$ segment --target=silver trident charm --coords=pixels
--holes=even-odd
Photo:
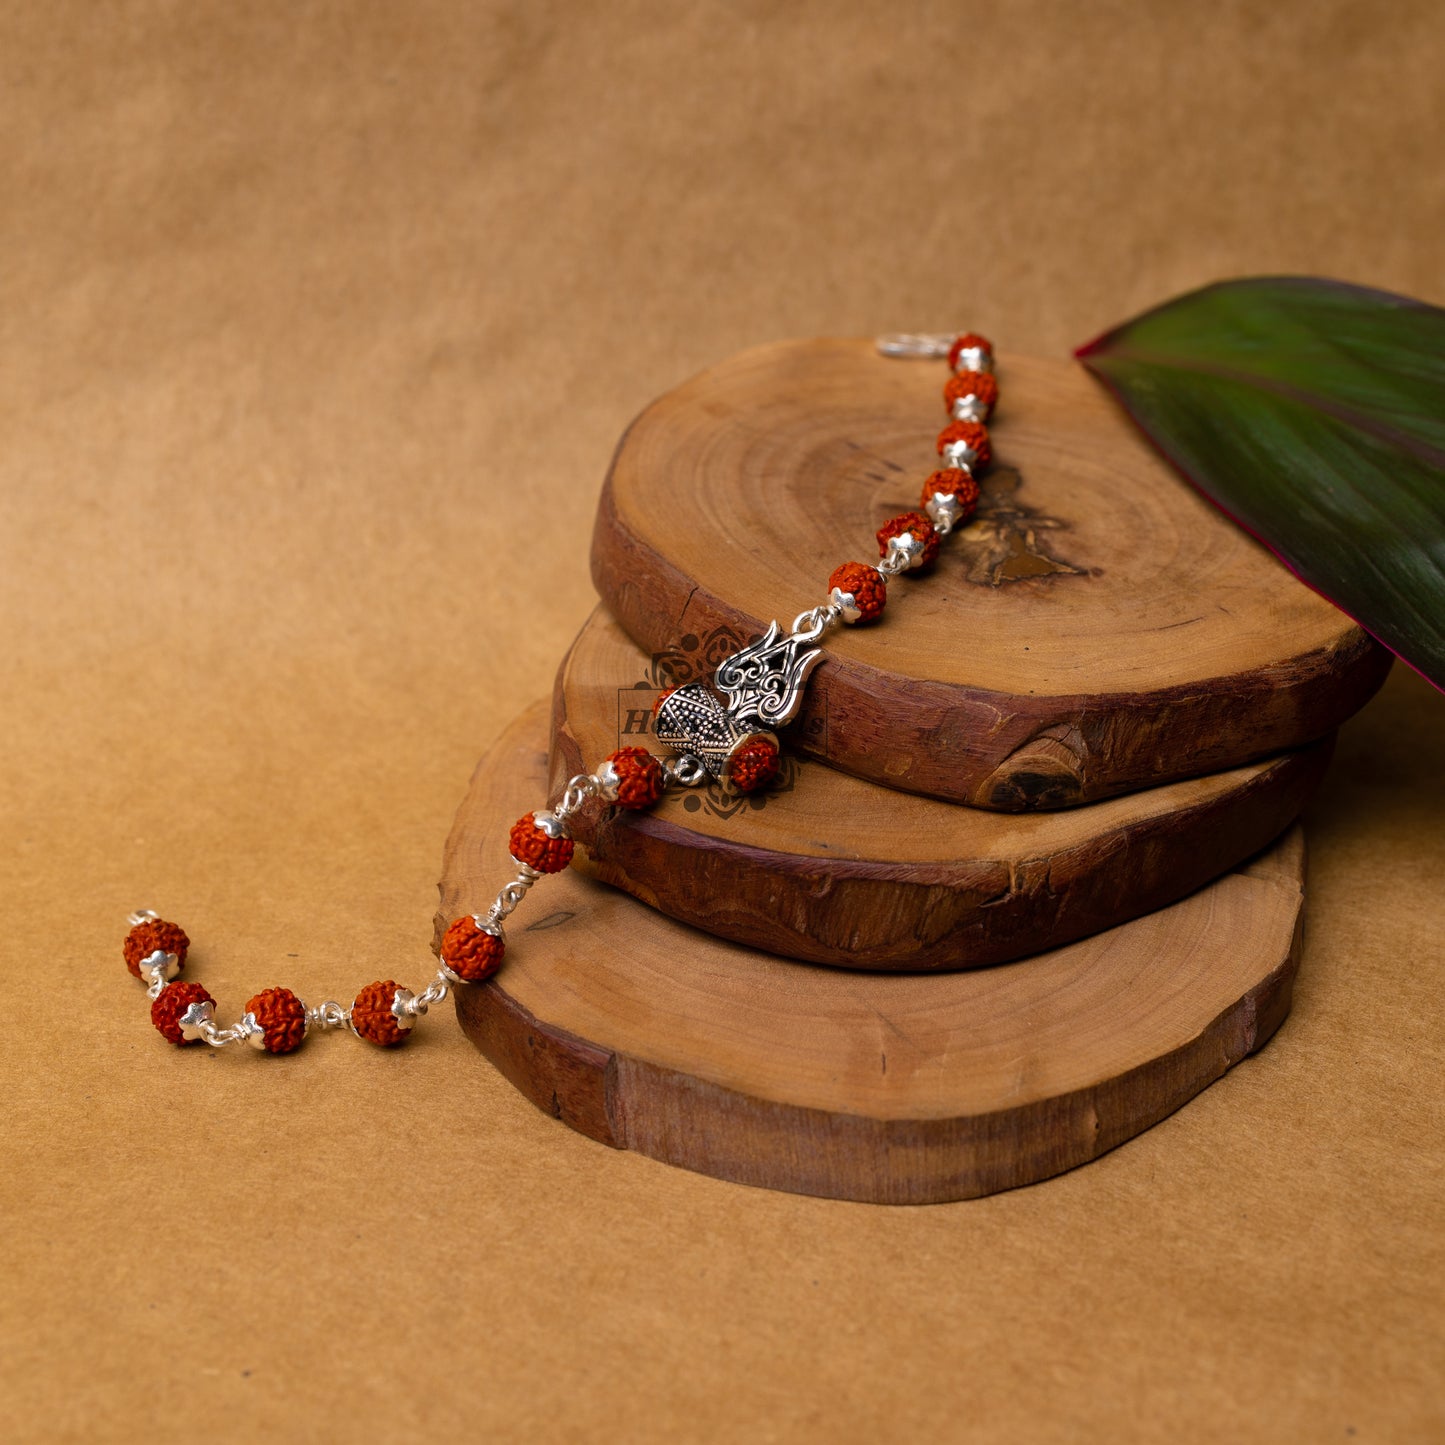
[[[775,620],[761,638],[725,659],[713,675],[712,684],[728,699],[724,704],[707,684],[698,681],[675,689],[658,706],[655,725],[656,739],[675,750],[698,757],[712,776],[728,786],[732,759],[753,740],[765,739],[776,748],[777,740],[771,729],[788,724],[799,710],[807,677],[824,656],[820,648],[810,646],[837,617],[840,609],[832,604],[801,615],[786,637]]]
[[[823,650],[805,645],[809,639],[793,634],[783,636],[775,620],[760,639],[726,658],[713,675],[716,687],[728,698],[726,711],[737,722],[767,728],[782,727],[792,720],[801,705],[804,686],[813,668],[823,660]]]

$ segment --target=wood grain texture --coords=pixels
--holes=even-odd
[[[730,797],[717,788],[672,791],[652,812],[627,813],[594,802],[576,819],[577,867],[681,921],[739,943],[812,962],[859,969],[944,970],[998,963],[1070,942],[1174,902],[1261,850],[1295,819],[1323,774],[1333,738],[1264,761],[1063,811],[1014,815],[971,808],[883,788],[812,761],[789,758],[778,786],[751,798]],[[582,630],[559,671],[554,697],[550,793],[555,801],[568,777],[590,770],[619,745],[649,743],[652,663],[601,608]]]
[[[682,926],[570,870],[543,883],[509,931],[508,964],[494,981],[456,991],[457,1016],[470,1039],[527,1098],[589,1137],[721,1178],[795,1192],[887,1203],[924,1203],[972,1197],[1037,1181],[1097,1157],[1170,1113],[1268,1039],[1287,1014],[1299,943],[1304,846],[1297,827],[1264,856],[1180,903],[1108,932],[1017,964],[948,975],[862,974],[789,963]],[[436,927],[489,901],[499,882],[508,823],[540,797],[546,785],[547,710],[540,704],[515,722],[478,768],[447,843]]]
[[[900,580],[881,623],[833,634],[793,731],[797,748],[864,778],[946,799],[1004,811],[1063,807],[1186,776],[1225,770],[1323,736],[1372,696],[1389,668],[1389,654],[1201,499],[1152,452],[1098,387],[1073,363],[1001,354],[1002,397],[992,430],[995,452],[977,519],[948,543],[934,573]],[[598,508],[592,570],[601,598],[645,652],[704,650],[719,630],[747,638],[823,599],[829,571],[845,559],[876,559],[873,533],[888,518],[915,507],[942,420],[942,363],[881,359],[865,340],[810,340],[747,350],[661,397],[634,422],[618,449]]]

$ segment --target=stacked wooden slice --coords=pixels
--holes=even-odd
[[[592,1136],[726,1178],[839,1197],[907,1202],[962,1198],[1036,1180],[1094,1157],[1169,1113],[1267,1038],[1286,1013],[1299,942],[1304,847],[1294,821],[1324,771],[1333,729],[1380,686],[1389,658],[1343,615],[1302,586],[1159,462],[1082,372],[1066,363],[1002,356],[994,455],[976,520],[949,540],[936,567],[893,583],[882,622],[829,635],[776,788],[750,797],[679,789],[646,815],[592,807],[577,820],[578,868],[512,932],[507,969],[489,985],[461,990],[457,1010],[474,1041],[528,1096]],[[550,717],[524,717],[479,770],[449,842],[439,922],[489,904],[510,820],[623,744],[648,744],[652,702],[664,687],[708,676],[727,653],[823,598],[834,565],[876,557],[873,531],[916,503],[941,417],[942,364],[882,359],[863,341],[785,344],[742,354],[660,399],[627,432],[605,487],[594,537],[594,573],[603,601],[562,664]]]

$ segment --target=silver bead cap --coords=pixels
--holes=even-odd
[[[200,1000],[190,1004],[178,1022],[178,1027],[183,1039],[190,1043],[204,1038],[208,1026],[212,1024],[214,1019],[214,1005],[208,1001]]]
[[[946,443],[941,454],[947,467],[967,470],[971,470],[978,458],[978,452],[962,439]]]
[[[416,1019],[415,995],[407,988],[398,988],[394,996],[390,1012],[398,1027],[403,1030],[409,1030],[414,1027]]]
[[[971,394],[955,399],[952,406],[952,416],[954,420],[963,422],[982,423],[987,420],[988,412],[987,404],[975,394]]]
[[[534,824],[547,836],[554,839],[570,837],[565,821],[555,813],[549,810],[540,810],[533,814]]]
[[[949,534],[961,516],[961,507],[953,493],[935,493],[925,505],[925,511],[933,522],[935,531],[943,535]]]
[[[839,614],[845,623],[852,624],[858,622],[862,615],[861,610],[857,605],[855,594],[842,591],[839,587],[834,587],[830,594],[832,604],[839,609]]]
[[[959,373],[971,371],[975,372],[992,373],[994,369],[993,357],[982,348],[970,347],[960,351],[954,364],[954,373]]]
[[[885,568],[893,572],[914,569],[922,564],[924,549],[922,542],[910,531],[905,531],[889,539],[887,546],[887,552],[881,572]]]
[[[266,1052],[265,1031],[253,1013],[248,1011],[241,1018],[235,1026],[236,1031],[243,1035],[246,1043],[249,1047],[260,1052]],[[309,1018],[306,1025],[309,1026]]]

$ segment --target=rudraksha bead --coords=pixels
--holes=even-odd
[[[158,1031],[172,1044],[183,1045],[200,1040],[184,1038],[179,1021],[193,1003],[210,1003],[214,1008],[214,999],[201,984],[186,981],[167,984],[151,1004],[151,1019]]]
[[[351,1026],[355,1034],[365,1040],[382,1047],[394,1046],[405,1041],[409,1031],[400,1026],[392,1011],[400,987],[394,980],[372,982],[360,991],[351,1007]]]
[[[189,944],[188,936],[179,925],[162,920],[143,922],[131,928],[124,941],[123,950],[126,965],[134,977],[141,978],[140,964],[154,953],[159,951],[176,955],[180,966],[184,966]]]
[[[305,1004],[291,991],[280,986],[264,990],[247,1002],[245,1011],[253,1016],[262,1029],[260,1047],[272,1054],[284,1054],[299,1048],[307,1033],[307,1020]]]
[[[740,792],[751,793],[769,785],[777,775],[781,763],[778,746],[769,738],[759,736],[745,740],[728,758],[725,771],[727,781]]]
[[[921,493],[920,504],[926,507],[936,493],[956,497],[960,510],[960,520],[965,521],[974,514],[979,497],[979,488],[975,478],[961,469],[951,468],[934,471],[925,482]]]
[[[502,965],[505,946],[502,936],[479,926],[473,916],[465,915],[452,922],[443,936],[440,950],[442,961],[461,978],[471,983],[481,983],[495,975]]]
[[[665,700],[679,689],[675,686],[671,686],[661,691],[652,705],[652,714],[655,719]]]
[[[985,410],[986,415],[991,413],[997,401],[999,392],[997,380],[991,374],[983,372],[965,371],[952,376],[945,385],[944,394],[945,406],[951,414],[956,401],[972,396],[977,398]]]
[[[937,450],[941,456],[951,445],[962,443],[975,454],[969,466],[981,469],[991,460],[991,445],[987,428],[981,423],[962,421],[951,423],[940,432],[937,442]]]
[[[661,761],[645,748],[629,746],[617,750],[608,757],[601,772],[604,796],[621,808],[635,810],[650,808],[661,798],[665,787],[666,777]]]
[[[551,813],[533,813],[526,815],[515,823],[510,832],[509,843],[511,854],[516,860],[544,873],[556,873],[567,867],[573,855],[574,843],[562,830],[562,826]],[[554,833],[548,828],[560,830]]]
[[[917,566],[926,567],[936,559],[940,546],[940,539],[926,516],[916,512],[911,512],[895,517],[885,524],[876,534],[880,557],[886,557],[890,539],[908,532],[921,544],[923,550]]]
[[[860,562],[847,562],[835,569],[828,579],[828,587],[840,595],[852,598],[851,610],[845,602],[845,620],[854,622],[875,620],[882,612],[886,602],[886,584],[876,568]],[[857,616],[848,616],[849,609]]]
[[[982,336],[972,332],[959,335],[951,345],[948,357],[948,362],[951,369],[957,371],[961,354],[966,351],[976,350],[991,358],[993,354],[992,344]]]

